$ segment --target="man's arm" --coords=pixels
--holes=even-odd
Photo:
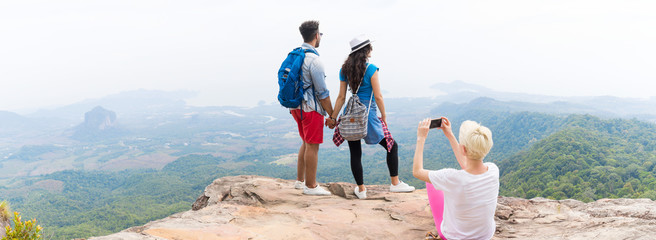
[[[334,113],[330,115],[332,119],[337,119],[339,112],[344,104],[345,100],[345,97],[347,89],[347,84],[349,84],[345,81],[340,81],[340,90],[337,98],[335,103],[335,107],[333,112]]]
[[[324,70],[323,65],[318,58],[311,63],[310,72],[311,77],[314,88],[315,97],[318,99],[322,107],[327,113],[330,117],[333,112],[332,104],[329,96],[329,92],[326,86],[325,79],[325,74]]]
[[[323,108],[327,113],[329,117],[332,116],[333,112],[333,110],[331,100],[329,96],[323,99],[319,100],[321,105]]]

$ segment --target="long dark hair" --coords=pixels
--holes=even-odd
[[[357,89],[365,74],[367,63],[368,54],[372,51],[372,47],[370,43],[364,47],[350,54],[342,66],[342,74],[347,80],[352,92],[356,94]]]

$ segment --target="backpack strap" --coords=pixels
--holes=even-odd
[[[315,107],[314,106],[315,111],[319,109],[317,109],[317,104],[318,100],[316,97],[314,87],[314,83],[311,81],[310,87],[307,88],[303,88],[306,89],[311,88],[312,90],[312,94],[311,94],[314,99]],[[318,52],[316,50],[309,48],[307,49],[302,49],[304,50],[304,54],[306,54],[309,52],[316,54],[318,56],[319,56]],[[301,113],[303,112],[303,108],[301,103]],[[302,73],[302,69],[301,70],[301,75]],[[302,120],[302,116],[301,114],[301,118]],[[303,47],[298,47],[301,48]],[[302,68],[302,66],[300,67]]]
[[[372,90],[371,96],[369,102],[369,104],[367,108],[367,117],[368,117],[370,109],[371,104],[373,97],[373,87]],[[363,77],[363,81],[362,79],[361,84],[364,80],[364,76],[365,78],[366,74],[368,68],[370,64],[369,63],[365,69],[365,73]],[[359,92],[359,88],[358,86],[358,90]]]
[[[355,93],[352,93],[352,95],[356,95],[359,91],[360,86],[361,88],[362,81],[363,83],[368,69],[368,67],[372,64],[368,63],[366,69],[365,67],[365,72],[363,77],[362,80],[358,86],[358,87]],[[369,102],[367,109],[367,116],[369,115],[369,111],[373,97],[373,88],[372,91]]]
[[[358,88],[357,88],[355,93],[353,94],[357,94],[359,91],[360,85],[361,87],[362,82],[364,82],[364,79],[366,75],[366,73],[370,64],[371,63],[368,63],[366,69],[365,67],[365,71],[363,75],[362,81],[359,83]],[[373,91],[372,92],[373,94]]]
[[[309,49],[304,49],[304,53],[308,54],[306,53],[310,52],[316,54],[318,56],[319,56],[318,52],[313,49],[311,49],[307,48]]]

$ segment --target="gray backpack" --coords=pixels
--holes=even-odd
[[[372,101],[373,95],[373,90],[369,102],[369,106],[365,106],[360,100],[357,94],[361,85],[364,80],[364,76],[356,91],[356,93],[352,93],[352,95],[348,101],[344,113],[340,116],[339,125],[339,131],[343,138],[348,141],[358,141],[362,139],[367,136],[367,129],[369,110]],[[365,73],[366,75],[366,68]]]

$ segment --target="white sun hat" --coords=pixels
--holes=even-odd
[[[353,53],[371,43],[375,41],[364,34],[362,34],[357,36],[350,41],[351,51],[350,53]]]

